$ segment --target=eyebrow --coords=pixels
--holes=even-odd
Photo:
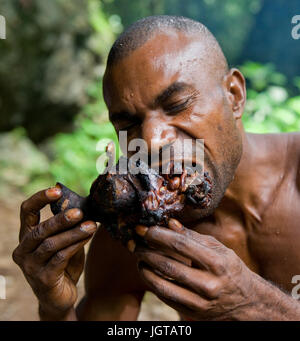
[[[173,83],[165,89],[156,97],[155,102],[156,105],[165,101],[175,93],[176,93],[180,92],[189,88],[191,88],[191,86],[183,82],[175,82]]]
[[[181,92],[187,89],[191,88],[191,86],[186,83],[182,82],[174,82],[169,86],[158,94],[155,99],[154,101],[155,105],[157,105],[164,102],[165,101],[174,94],[177,93]],[[116,112],[109,115],[109,117],[110,121],[127,120],[131,120],[135,118],[135,116],[126,111],[119,111],[121,112]]]
[[[120,112],[116,112],[109,115],[109,117],[110,121],[127,120],[131,120],[135,117],[133,115],[126,111],[122,111]]]

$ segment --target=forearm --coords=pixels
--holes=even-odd
[[[39,312],[40,320],[43,321],[78,321],[78,320],[75,308],[73,307],[68,310],[69,311],[63,312],[53,312],[47,311],[47,309],[41,307],[41,305],[39,305]]]
[[[81,301],[78,306],[76,310],[77,317],[79,320],[94,321],[136,321],[139,314],[142,296],[138,297],[136,295],[130,294],[117,295],[111,296],[107,293],[106,297],[97,295],[93,296],[85,296]]]
[[[255,274],[253,283],[255,295],[251,297],[252,303],[237,310],[237,315],[234,317],[239,320],[273,321],[300,321],[300,302],[296,300],[291,296],[285,293],[275,286],[265,280],[259,276]]]

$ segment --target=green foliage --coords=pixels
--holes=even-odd
[[[117,140],[114,129],[107,119],[106,109],[102,96],[101,79],[107,54],[116,34],[123,30],[118,15],[108,15],[103,11],[101,1],[91,0],[84,2],[80,0],[69,1],[55,0],[48,2],[40,1],[34,2],[13,0],[9,2],[0,0],[1,14],[5,14],[8,25],[7,39],[1,42],[0,87],[0,129],[21,125],[27,129],[16,129],[7,134],[1,134],[2,147],[0,166],[1,184],[19,188],[29,195],[38,189],[49,187],[57,181],[61,181],[79,193],[86,194],[92,182],[97,175],[96,164],[97,159],[104,150],[96,150],[97,142],[102,139]],[[43,145],[43,152],[28,139],[27,135],[37,141],[60,131],[62,132],[50,138]],[[73,131],[68,133],[61,133],[65,130]],[[15,31],[14,27],[23,28]],[[22,152],[27,157],[22,159]]]
[[[86,93],[89,99],[75,119],[75,130],[70,134],[61,133],[56,135],[51,142],[50,147],[53,160],[50,167],[50,173],[54,178],[82,195],[86,195],[90,187],[92,182],[97,176],[96,162],[99,156],[105,152],[105,145],[112,140],[118,146],[117,136],[112,125],[108,120],[105,104],[102,95],[102,85],[100,81],[93,81],[87,88]],[[119,32],[122,27],[119,21],[114,17],[107,18],[103,12],[99,1],[95,0],[90,0],[88,9],[90,26],[94,29],[89,42],[94,52],[101,56],[108,54],[108,50],[115,38],[115,33]],[[99,141],[105,142],[99,150]]]
[[[116,15],[110,16],[105,13],[99,0],[76,0],[68,1],[62,0],[40,1],[0,0],[0,13],[6,17],[7,27],[7,40],[0,40],[1,61],[0,66],[0,131],[6,131],[18,126],[25,127],[30,138],[36,142],[40,142],[57,133],[72,129],[73,119],[85,104],[90,101],[85,89],[93,82],[101,77],[107,53],[117,33],[122,29],[120,21]]]
[[[254,62],[247,62],[240,68],[247,80],[248,84],[247,101],[243,118],[245,129],[250,132],[259,133],[272,133],[298,131],[300,130],[300,96],[289,97],[288,91],[285,86],[286,82],[286,78],[281,74],[275,71],[271,64],[262,65]],[[295,83],[300,82],[296,78]]]
[[[50,167],[50,171],[56,180],[63,183],[79,193],[83,194],[87,194],[92,182],[98,175],[96,164],[97,159],[105,150],[97,151],[96,148],[98,141],[102,139],[113,140],[117,143],[117,138],[114,129],[111,124],[107,122],[100,125],[86,119],[87,120],[82,120],[81,125],[73,134],[60,134],[56,136],[53,142],[53,148],[55,151],[55,158]]]
[[[262,0],[244,0],[240,1],[234,0],[148,0],[117,0],[113,1],[107,0],[103,0],[103,9],[109,13],[119,14],[125,28],[137,20],[145,16],[161,14],[174,15],[182,15],[199,21],[206,25],[213,33],[221,44],[225,54],[232,63],[236,62],[243,48],[245,42],[254,22],[255,15],[260,9],[262,4]]]
[[[101,93],[101,88],[93,84],[89,89],[90,103],[86,105],[78,116],[75,123],[76,128],[72,134],[59,134],[54,137],[51,146],[52,153],[54,158],[50,167],[50,171],[54,178],[81,194],[87,194],[93,180],[97,177],[98,173],[96,167],[97,158],[105,152],[105,148],[99,149],[99,141],[103,140],[107,142],[113,140],[118,147],[117,135],[111,123],[107,121],[104,102]]]
[[[26,131],[22,128],[18,128],[8,133],[1,134],[0,137],[0,193],[3,195],[9,195],[11,187],[18,188],[27,193],[31,193],[41,189],[42,188],[48,188],[53,179],[49,171],[50,169],[50,162],[43,152],[37,149],[33,142],[26,136]]]

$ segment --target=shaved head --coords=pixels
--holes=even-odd
[[[137,49],[145,44],[148,40],[152,38],[157,34],[175,31],[188,34],[195,37],[201,46],[202,53],[197,57],[205,63],[215,74],[218,78],[224,76],[228,70],[228,64],[220,46],[213,34],[201,23],[185,17],[177,16],[160,15],[158,16],[150,16],[142,19],[136,22],[123,32],[113,45],[108,56],[107,67],[111,66],[129,55]]]

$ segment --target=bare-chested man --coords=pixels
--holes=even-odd
[[[238,69],[228,69],[226,60],[217,42],[208,30],[199,23],[184,18],[161,16],[146,18],[136,23],[117,40],[110,53],[104,79],[104,97],[109,111],[110,119],[117,131],[127,130],[129,140],[142,137],[150,147],[167,145],[188,138],[205,140],[205,168],[213,179],[212,206],[207,210],[189,209],[179,221],[171,219],[168,227],[137,227],[137,233],[147,240],[152,249],[138,247],[132,254],[103,229],[96,230],[95,222],[82,222],[82,212],[76,208],[55,216],[44,222],[39,222],[39,211],[46,205],[58,199],[61,194],[58,188],[43,190],[22,203],[20,242],[13,255],[15,262],[20,266],[39,301],[41,320],[136,320],[145,291],[151,290],[164,302],[178,311],[183,318],[195,320],[300,320],[300,303],[291,296],[293,276],[300,274],[300,133],[259,135],[245,133],[241,122],[246,96],[244,77]],[[74,306],[77,295],[76,284],[84,266],[83,246],[94,234],[85,265],[85,295],[78,307]]]

